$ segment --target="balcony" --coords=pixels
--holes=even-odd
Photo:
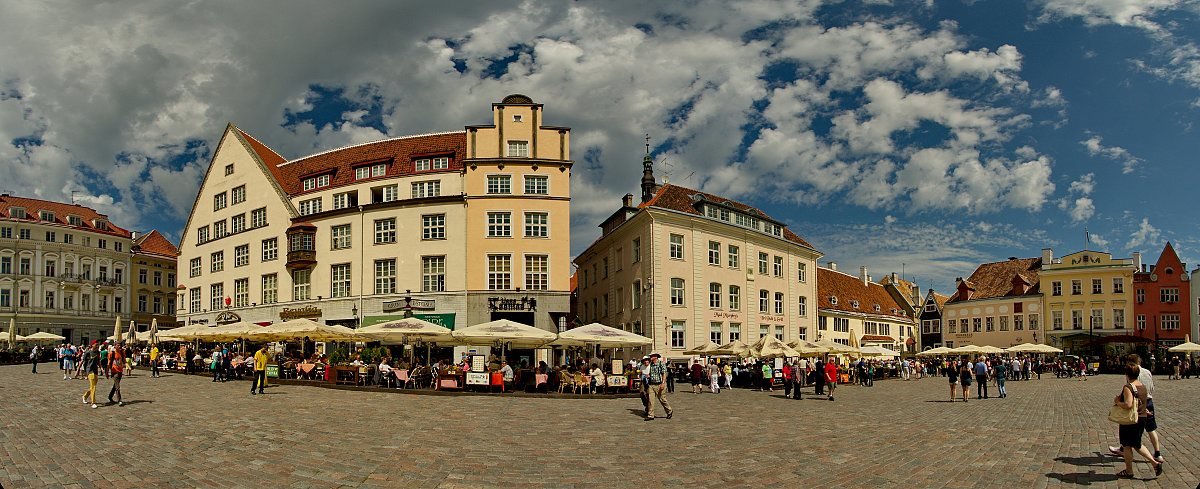
[[[287,258],[286,267],[290,269],[299,269],[310,268],[316,264],[316,252],[311,250],[294,250],[287,253]]]

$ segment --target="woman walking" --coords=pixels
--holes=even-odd
[[[99,370],[99,355],[97,343],[94,341],[89,349],[85,352],[81,362],[86,373],[89,387],[82,397],[85,404],[90,403],[93,409],[98,408],[95,399]]]
[[[958,370],[959,382],[961,389],[963,402],[968,402],[968,396],[971,383],[971,377],[972,371],[970,361],[964,360],[959,362]]]
[[[1148,409],[1148,392],[1145,385],[1138,380],[1140,369],[1137,365],[1125,365],[1124,370],[1127,383],[1122,387],[1122,391],[1114,400],[1114,405],[1127,409],[1137,408],[1138,421],[1132,424],[1119,426],[1119,438],[1125,465],[1125,469],[1117,473],[1118,478],[1133,478],[1133,452],[1135,451],[1152,464],[1156,476],[1162,474],[1162,463],[1156,461],[1149,451],[1142,445],[1141,440],[1146,424],[1147,418],[1153,414]]]
[[[946,363],[943,369],[946,376],[949,380],[950,396],[950,401],[954,403],[958,376],[954,363]]]

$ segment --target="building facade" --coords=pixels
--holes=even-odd
[[[836,263],[830,262],[828,268],[822,267],[817,269],[818,321],[814,341],[829,339],[838,343],[855,346],[879,345],[897,352],[905,351],[910,343],[915,346],[916,324],[913,318],[893,296],[881,285],[872,281],[865,267],[860,267],[858,277],[838,271]]]
[[[0,195],[0,313],[6,330],[9,319],[15,319],[18,334],[27,335],[38,332],[47,332],[64,336],[68,342],[82,343],[111,336],[116,318],[129,316],[132,233],[109,222],[106,216],[84,206],[6,195]]]
[[[1005,348],[1024,343],[1037,343],[1047,340],[1043,327],[1043,298],[1038,279],[1042,268],[1042,258],[1019,259],[1014,257],[1005,261],[981,264],[966,280],[956,279],[957,290],[946,302],[942,313],[943,321],[942,346],[953,348],[968,345]]]
[[[619,354],[625,357],[659,351],[668,359],[687,359],[683,351],[709,342],[720,344],[737,339],[750,345],[768,334],[787,341],[811,337],[815,323],[816,260],[822,255],[782,223],[751,206],[722,197],[670,184],[656,185],[649,153],[643,161],[642,201],[635,207],[632,195],[626,195],[620,208],[601,224],[602,236],[575,259],[578,280],[576,309],[579,323],[597,322],[650,337],[655,341],[649,348]]]
[[[1070,352],[1085,353],[1092,350],[1089,344],[1100,337],[1114,335],[1131,334],[1134,302],[1133,282],[1134,266],[1132,258],[1113,258],[1110,253],[1085,250],[1054,259],[1052,249],[1044,249],[1039,280],[1043,301],[1047,344]]]
[[[303,317],[353,327],[399,318],[408,313],[455,329],[504,317],[555,332],[564,325],[569,311],[570,244],[570,129],[543,125],[543,106],[522,95],[511,95],[492,105],[492,124],[468,126],[462,131],[400,137],[336,149],[289,160],[230,124],[213,157],[182,238],[178,266],[187,273],[179,279],[178,314],[183,322],[209,324],[239,320],[266,323]]]
[[[1133,312],[1134,316],[1134,335],[1154,341],[1158,346],[1167,348],[1183,343],[1189,334],[1192,321],[1190,302],[1191,291],[1189,274],[1171,244],[1167,242],[1155,265],[1146,265],[1139,263],[1141,259],[1140,253],[1134,254],[1134,265],[1137,270],[1133,276],[1134,298]]]
[[[944,309],[949,297],[929,289],[921,306],[917,319],[921,329],[920,337],[918,341],[918,349],[922,351],[943,346],[943,319]]]
[[[885,275],[878,281],[905,313],[907,317],[914,318],[918,330],[907,336],[902,346],[904,351],[914,353],[921,350],[920,341],[921,334],[919,328],[921,324],[919,318],[922,311],[922,300],[919,287],[914,283],[904,279],[893,272]]]
[[[156,230],[136,237],[133,242],[132,251],[132,272],[131,281],[132,319],[136,324],[139,331],[148,331],[153,320],[157,320],[159,330],[171,329],[177,326],[175,317],[177,285],[176,264],[179,252],[173,243]]]
[[[1195,342],[1200,342],[1200,287],[1190,287],[1190,301],[1191,307],[1189,308],[1191,317],[1190,341]],[[1191,271],[1190,277],[1194,278],[1200,275],[1200,266]]]

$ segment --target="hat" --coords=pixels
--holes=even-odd
[[[644,356],[643,355],[642,360],[649,360],[650,358],[650,356]]]
[[[657,352],[650,354],[650,357],[661,357],[661,354]]]

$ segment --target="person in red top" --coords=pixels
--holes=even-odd
[[[790,397],[791,390],[793,387],[793,370],[791,365],[789,362],[785,362],[782,371],[783,376],[784,380],[784,397],[786,398]]]
[[[114,393],[116,396],[116,402],[119,406],[123,406],[123,402],[120,387],[122,377],[125,366],[125,355],[124,342],[113,347],[108,356],[109,367],[112,373],[113,385],[108,396],[109,403],[114,403]]]
[[[825,363],[824,372],[826,382],[829,394],[828,399],[833,402],[834,399],[834,391],[837,384],[838,376],[838,368],[834,360],[832,359]]]
[[[704,369],[700,364],[699,360],[695,360],[690,370],[690,379],[693,386],[693,393],[697,394],[701,393],[701,386],[703,382]]]

